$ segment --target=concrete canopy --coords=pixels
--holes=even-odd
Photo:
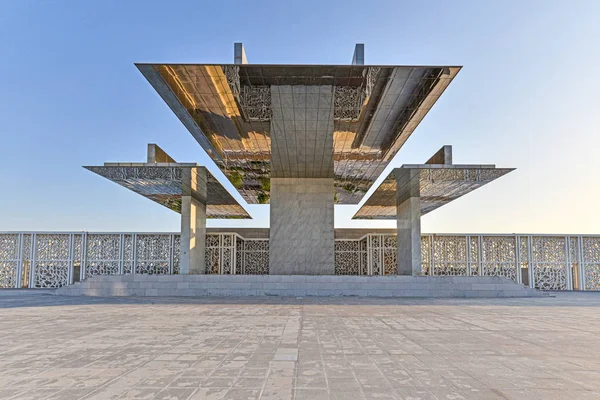
[[[461,67],[453,66],[278,65],[231,64],[135,64],[199,143],[217,164],[248,203],[267,204],[270,196],[270,178],[333,178],[337,202],[341,204],[357,204],[459,71]],[[323,130],[333,106],[333,166],[318,150],[328,145],[320,135],[315,141],[312,132]],[[272,128],[284,133],[283,139],[272,144]],[[333,102],[319,102],[325,91],[333,96]],[[275,112],[282,117],[274,128],[272,117]]]
[[[193,163],[105,163],[105,166],[85,166],[85,168],[172,210],[181,214],[182,196],[190,196],[206,205],[207,218],[232,219],[247,219],[251,218],[247,212],[206,168]]]
[[[421,216],[426,214],[514,170],[513,168],[497,168],[493,165],[444,165],[425,164],[421,165],[405,165],[392,171],[352,218],[355,219],[397,219],[397,205],[411,197],[419,197]]]

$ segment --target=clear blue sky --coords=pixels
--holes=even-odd
[[[144,161],[146,144],[155,141],[179,161],[207,162],[218,177],[223,177],[188,132],[134,66],[133,62],[232,63],[233,42],[244,42],[250,63],[349,63],[355,42],[365,43],[367,64],[435,64],[464,65],[463,69],[391,164],[422,163],[444,144],[453,144],[455,163],[493,163],[503,167],[516,167],[517,171],[424,217],[423,232],[600,233],[600,21],[600,1],[352,1],[115,1],[80,1],[4,0],[0,2],[0,136],[0,230],[175,231],[179,229],[179,215],[81,168],[109,161]],[[394,227],[393,223],[349,221],[357,207],[336,205],[336,226],[371,226]],[[254,226],[268,226],[268,206],[249,206]],[[239,226],[240,221],[209,221],[209,226]]]

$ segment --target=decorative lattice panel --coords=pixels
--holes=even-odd
[[[367,235],[367,263],[371,262],[367,267],[367,275],[369,272],[369,267],[371,275],[395,275],[398,273],[397,264],[397,236],[378,234],[373,235]]]
[[[468,237],[467,241],[469,246],[469,252],[468,267],[472,276],[476,276],[481,275],[482,272],[480,267],[481,263],[480,262],[481,252],[479,248],[479,237]]]
[[[371,271],[371,275],[383,275],[382,259],[381,255],[382,241],[380,235],[370,235],[369,238],[368,255],[370,263]]]
[[[244,244],[244,265],[245,269],[243,273],[251,275],[260,275],[269,274],[269,240],[264,240],[246,240]]]
[[[129,274],[133,273],[134,255],[133,246],[134,248],[134,235],[126,234],[124,237],[124,262],[123,271],[125,274]]]
[[[209,234],[207,235],[206,236],[206,247],[209,248],[209,247],[212,248],[216,247],[217,249],[220,245],[220,235],[216,234]]]
[[[64,286],[75,279],[107,274],[132,273],[135,265],[135,273],[150,274],[180,273],[180,236],[171,234],[6,233],[0,235],[0,287],[29,287],[50,288]],[[444,275],[474,275],[503,276],[518,282],[521,275],[524,283],[546,290],[568,290],[573,287],[588,290],[600,290],[600,237],[590,236],[438,235],[422,237],[421,257],[423,274]],[[206,255],[207,273],[226,274],[269,274],[269,241],[265,239],[246,239],[231,233],[207,234],[206,243]],[[374,275],[397,274],[397,244],[395,235],[371,234],[359,240],[337,240],[335,246],[335,274]],[[80,270],[86,273],[82,276],[78,275]]]
[[[69,271],[71,260],[71,253],[70,249],[71,241],[71,234],[36,234],[36,242],[35,263],[33,266],[33,287],[42,288],[56,288],[69,284]]]
[[[502,236],[487,236],[482,239],[483,252],[482,253],[483,275],[490,276],[500,276],[505,277],[517,282],[516,242],[514,237]]]
[[[356,240],[335,240],[335,251],[334,255],[335,265],[335,275],[362,275],[361,260],[361,253],[360,242]]]
[[[531,252],[533,264],[533,269],[534,287],[544,290],[568,290],[568,282],[566,262],[567,255],[564,237],[555,237],[539,236],[537,237],[532,237],[531,244]]]
[[[528,242],[529,238],[522,236],[519,239],[519,259],[521,270],[525,272],[523,275],[527,280],[527,284],[529,284],[528,279],[529,281],[529,263],[530,251]]]
[[[206,264],[206,273],[211,274],[233,274],[237,273],[236,264],[237,257],[236,254],[236,234],[211,234],[206,236],[205,260]]]
[[[579,241],[577,237],[568,237],[569,249],[569,266],[574,289],[581,290],[582,286],[580,266],[582,265],[579,253]]]
[[[85,276],[88,278],[97,275],[105,275],[118,274],[121,260],[121,235],[117,234],[107,235],[109,234],[89,234],[87,238]]]
[[[244,246],[244,242],[241,238],[237,237],[236,238],[236,249],[235,253],[236,255],[235,259],[236,269],[236,274],[244,274],[243,256]]]
[[[459,275],[467,275],[466,240],[464,236],[433,236],[433,274],[436,275],[448,276]]]
[[[22,262],[22,277],[20,278],[22,281],[22,287],[30,287],[30,275],[32,266],[33,248],[32,242],[33,240],[33,234],[25,234],[21,237],[23,238],[23,243],[21,256]]]
[[[383,266],[385,275],[398,275],[397,253],[397,249],[384,248],[383,253]]]
[[[220,235],[216,234],[206,235],[205,250],[205,254],[206,274],[220,274]]]
[[[367,249],[368,245],[368,241],[367,238],[363,238],[365,239],[360,240],[360,249],[361,271],[361,275],[368,275],[368,253]]]
[[[172,250],[173,258],[173,264],[172,273],[175,274],[179,274],[180,272],[180,261],[181,243],[181,239],[180,235],[174,235],[173,242],[173,252]]]
[[[135,274],[169,274],[169,267],[171,251],[171,239],[170,235],[164,235],[159,234],[155,235],[136,235],[136,266]]]
[[[206,247],[205,253],[206,273],[209,274],[219,274],[220,270],[220,255],[219,248],[210,248]]]
[[[233,251],[230,246],[222,249],[222,268],[221,273],[225,275],[232,274],[234,273],[234,262],[235,260],[233,256]]]
[[[84,241],[83,234],[74,234],[73,239],[73,262],[75,266],[80,267],[82,262],[83,243]]]
[[[583,270],[585,282],[585,290],[600,290],[600,237],[582,237],[582,250]]]
[[[0,288],[12,288],[17,286],[18,274],[18,265],[20,256],[19,251],[19,234],[0,234]]]
[[[383,248],[382,253],[383,263],[384,275],[398,275],[398,266],[397,257],[398,253],[397,244],[397,236],[388,235],[383,237]]]
[[[431,250],[432,252],[431,245],[430,236],[421,236],[421,258],[422,262],[421,267],[421,273],[424,275],[431,275],[430,269],[431,267],[430,263],[431,257]]]

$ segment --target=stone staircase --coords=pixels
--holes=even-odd
[[[87,296],[273,296],[291,297],[308,296],[347,296],[380,297],[435,298],[492,298],[535,297],[544,296],[543,292],[523,286],[503,277],[436,276],[432,277],[418,276],[337,276],[315,275],[105,275],[94,277],[56,290],[56,295]]]

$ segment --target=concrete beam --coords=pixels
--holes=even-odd
[[[444,145],[441,149],[432,156],[425,164],[435,164],[452,165],[452,145]]]
[[[355,45],[355,48],[352,60],[352,65],[364,65],[365,61],[364,56],[364,44],[360,43],[359,43]]]
[[[163,150],[156,144],[150,143],[147,148],[147,163],[176,163],[176,161],[172,158]]]
[[[244,47],[242,43],[234,43],[234,64],[248,64]]]

